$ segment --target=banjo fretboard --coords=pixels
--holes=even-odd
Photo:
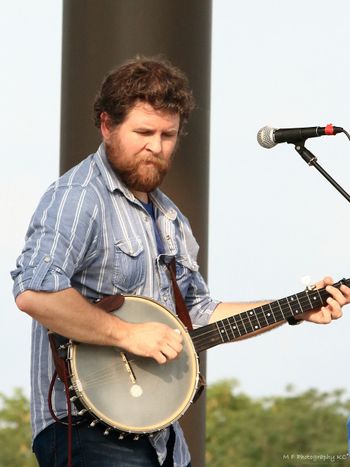
[[[256,331],[307,311],[319,308],[325,305],[327,299],[330,295],[324,288],[320,289],[307,290],[263,305],[199,328],[189,332],[193,341],[195,348],[198,353],[220,344],[229,342]],[[343,284],[350,286],[350,279],[344,279],[333,285],[338,288]]]

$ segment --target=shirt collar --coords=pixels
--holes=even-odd
[[[116,191],[116,190],[120,192],[130,201],[139,203],[137,199],[131,191],[126,186],[114,171],[107,158],[104,143],[101,143],[96,153],[95,152],[96,163],[100,171],[108,190],[112,193]],[[148,195],[153,203],[169,220],[174,221],[177,217],[177,212],[174,208],[172,203],[168,197],[158,188]]]
[[[154,205],[171,221],[174,221],[177,217],[177,212],[174,208],[173,204],[170,200],[161,190],[157,189],[156,190],[149,194],[149,196]]]

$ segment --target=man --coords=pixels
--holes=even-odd
[[[66,427],[52,419],[47,402],[50,382],[54,368],[47,335],[48,329],[75,341],[117,347],[135,355],[152,358],[160,364],[166,364],[181,354],[183,338],[179,332],[159,322],[131,324],[99,309],[92,302],[105,296],[120,293],[152,297],[174,312],[175,306],[167,264],[175,256],[177,281],[194,325],[200,326],[261,304],[220,303],[210,298],[207,287],[199,272],[196,260],[198,248],[187,220],[178,209],[158,188],[169,169],[181,135],[194,104],[187,80],[183,73],[169,63],[155,59],[134,59],[114,70],[105,78],[94,105],[95,123],[101,132],[103,141],[98,150],[52,184],[41,200],[27,232],[26,244],[13,272],[15,297],[18,307],[33,317],[32,346],[32,395],[31,408],[34,443],[33,448],[41,466],[67,466]],[[89,429],[86,423],[74,427],[72,452],[74,465],[94,466],[137,466],[172,465],[184,467],[190,464],[190,455],[178,422],[150,437],[134,441],[128,439],[118,440],[116,436],[104,437],[101,431]],[[344,286],[338,289],[329,285],[333,282],[328,278],[318,284],[321,288],[328,284],[327,290],[331,296],[324,308],[302,314],[300,318],[319,323],[326,323],[341,316],[341,307],[350,301],[350,289]],[[56,382],[52,398],[55,412],[60,420],[68,415],[62,382]]]

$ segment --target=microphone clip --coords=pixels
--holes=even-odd
[[[309,166],[315,165],[317,162],[317,157],[309,150],[305,147],[305,140],[304,140],[297,143],[295,143],[295,149],[303,159]]]

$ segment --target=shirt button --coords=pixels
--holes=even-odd
[[[51,257],[49,256],[45,256],[44,258],[44,262],[48,263],[49,262],[51,261]]]

